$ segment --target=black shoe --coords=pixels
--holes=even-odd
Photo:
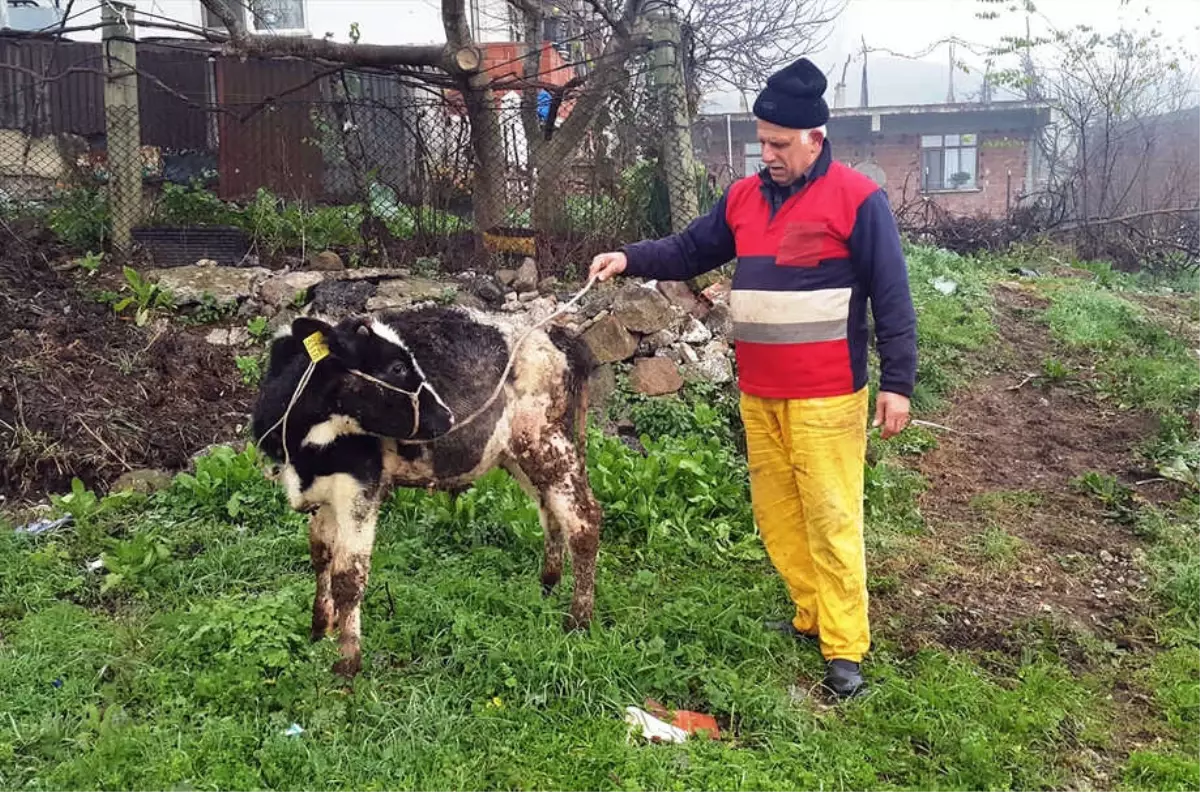
[[[817,641],[819,637],[815,634],[807,633],[797,630],[791,621],[767,621],[764,626],[768,629],[780,632],[787,636],[799,641]]]
[[[825,688],[841,699],[848,699],[861,694],[866,688],[866,683],[862,676],[859,663],[843,659],[835,659],[827,662],[825,678],[823,682]]]

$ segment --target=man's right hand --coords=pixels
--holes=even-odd
[[[627,258],[625,254],[620,252],[611,252],[598,255],[594,258],[589,271],[589,279],[594,276],[601,282],[605,281],[624,272],[627,266]]]

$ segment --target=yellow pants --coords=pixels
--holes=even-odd
[[[742,393],[741,408],[746,433],[753,512],[769,556],[785,582],[796,609],[793,624],[799,631],[819,636],[822,653],[826,659],[842,658],[860,663],[870,644],[863,525],[863,469],[866,446],[868,393],[865,388],[849,396],[794,400],[766,399]]]

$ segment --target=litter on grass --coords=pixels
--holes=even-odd
[[[34,521],[18,527],[15,530],[16,533],[23,533],[33,535],[38,535],[50,532],[69,525],[74,521],[72,515],[66,515],[57,519],[53,520],[45,518]]]
[[[626,708],[626,721],[630,726],[631,735],[639,729],[643,737],[650,742],[667,742],[682,743],[692,735],[705,735],[714,740],[720,739],[719,726],[712,716],[688,710],[669,710],[654,699],[647,699],[644,704],[645,709],[630,706]]]

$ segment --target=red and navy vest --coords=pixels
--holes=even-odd
[[[868,177],[832,159],[828,142],[805,183],[780,202],[779,190],[758,174],[735,182],[714,208],[677,235],[625,246],[628,275],[685,281],[737,257],[730,303],[740,390],[766,398],[816,398],[852,394],[867,385],[869,334],[866,309],[870,300],[880,361],[880,389],[911,396],[916,374],[916,322],[898,230],[885,194]]]

